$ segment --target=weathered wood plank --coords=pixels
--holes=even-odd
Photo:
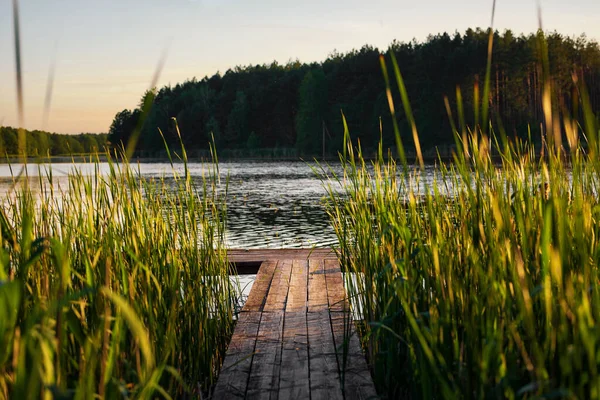
[[[359,338],[355,328],[353,322],[348,320],[349,314],[340,312],[331,312],[330,316],[334,334],[334,338],[341,378],[343,382],[345,398],[354,400],[375,399],[377,396],[369,369],[361,347]],[[347,352],[345,356],[343,355],[344,347],[347,347]],[[345,330],[349,332],[349,337],[344,335]]]
[[[307,297],[308,265],[308,261],[304,260],[292,260],[292,269],[290,281],[289,292],[285,310],[287,312],[306,312],[307,306]]]
[[[308,296],[308,313],[326,311],[328,307],[327,291],[324,268],[324,259],[319,259],[317,260],[309,260]]]
[[[333,338],[329,316],[329,312],[326,309],[319,312],[309,312],[307,315],[308,339],[309,347],[308,351],[309,357],[310,381],[310,387],[311,399],[321,399],[326,400],[343,399],[343,393],[339,376],[337,358],[335,352],[335,346]]]
[[[307,318],[306,307],[304,310],[299,312],[285,312],[284,333],[282,351],[282,357],[279,387],[279,399],[308,399],[310,395],[308,348]],[[304,291],[306,294],[306,286]]]
[[[346,293],[339,263],[337,260],[324,260],[324,267],[326,279],[327,294],[328,300],[329,310],[335,312],[340,312],[349,310],[349,305]]]
[[[250,373],[246,398],[257,399],[264,399],[277,398],[279,387],[281,359],[283,326],[284,322],[284,314],[282,310],[281,312],[263,312],[261,318],[252,365]]]
[[[260,267],[248,300],[238,321],[213,398],[326,399],[362,399],[377,398],[373,383],[354,326],[348,326],[352,333],[348,340],[346,357],[342,355],[344,344],[344,315],[348,316],[349,304],[345,291],[339,265],[333,252],[312,253],[308,250],[263,250],[251,252],[251,256],[263,261]],[[240,253],[234,251],[233,258],[245,262]]]
[[[286,306],[282,352],[279,398],[284,399],[300,399],[309,398],[310,394],[309,375],[307,323],[306,317],[308,293],[308,260],[293,260],[288,299]]]
[[[269,289],[263,309],[263,312],[284,312],[288,295],[292,265],[292,260],[279,260]]]
[[[344,394],[346,399],[363,399],[376,398],[376,394],[371,376],[352,320],[348,301],[338,260],[325,260],[324,263],[331,323],[334,334],[334,341],[338,358],[339,371],[344,384]],[[344,341],[344,331],[349,332],[351,336],[345,345]],[[348,351],[344,360],[343,351],[347,344]]]
[[[328,308],[328,298],[323,258],[316,260],[309,260],[307,327],[308,331],[310,378],[310,390],[312,399],[342,399],[343,396],[339,378],[337,359]]]
[[[269,260],[264,262],[263,262],[258,273],[247,300],[242,310],[251,312],[262,311],[265,301],[271,285],[277,264],[277,260]]]
[[[231,341],[229,345],[224,363],[221,369],[217,384],[214,391],[213,398],[217,399],[226,398],[245,398],[250,371],[260,322],[261,312],[247,312],[240,314]]]

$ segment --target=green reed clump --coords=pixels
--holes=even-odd
[[[458,149],[453,163],[437,166],[433,182],[426,182],[422,168],[397,165],[391,156],[384,159],[381,147],[378,159],[370,164],[349,144],[343,157],[344,174],[336,179],[343,188],[341,194],[330,185],[328,211],[340,243],[339,252],[354,313],[361,319],[362,338],[380,395],[389,398],[451,398],[464,399],[495,398],[600,398],[600,224],[598,130],[583,87],[575,80],[584,112],[581,125],[563,110],[558,114],[549,83],[544,89],[546,142],[542,156],[528,143],[508,141],[503,133],[486,135],[482,128],[454,130]],[[402,87],[397,64],[393,62],[401,93]],[[383,65],[391,104],[390,84]]]
[[[171,179],[144,179],[131,164],[110,160],[107,174],[96,160],[91,176],[75,171],[66,182],[57,180],[48,169],[38,181],[21,179],[3,200],[0,219],[0,398],[26,399],[31,398],[160,398],[201,397],[213,383],[231,333],[236,292],[229,281],[229,268],[224,250],[224,199],[217,195],[217,174],[209,174],[198,184],[190,179],[184,154],[184,175],[174,171]]]
[[[598,267],[600,260],[600,215],[598,162],[580,154],[574,156],[570,165],[557,158],[537,161],[531,149],[523,153],[510,146],[503,150],[501,164],[495,164],[472,145],[474,166],[466,161],[436,170],[436,179],[430,186],[419,184],[420,173],[407,174],[392,161],[379,160],[368,166],[360,154],[349,160],[345,175],[339,179],[346,189],[341,195],[332,190],[328,210],[340,242],[340,255],[344,269],[358,277],[347,281],[349,293],[364,324],[364,342],[377,386],[388,398],[526,398],[535,397],[598,398],[600,394],[600,292]]]

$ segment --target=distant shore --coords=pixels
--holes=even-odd
[[[257,161],[279,162],[288,161],[339,161],[339,154],[335,153],[305,155],[299,154],[295,149],[268,148],[264,149],[229,149],[217,150],[217,160],[229,162],[244,161],[252,162]],[[108,162],[107,153],[79,153],[71,155],[47,156],[27,156],[27,162],[35,164],[54,163],[83,163],[93,161]],[[170,158],[166,151],[138,151],[130,158],[130,162],[153,163],[170,163]],[[442,148],[429,149],[422,155],[427,163],[434,163],[440,159],[451,161],[455,149],[449,145]],[[188,162],[210,162],[213,158],[210,151],[204,149],[186,150]],[[21,157],[13,155],[0,159],[0,164],[18,164],[22,161]],[[375,150],[364,150],[363,157],[370,160],[378,158]],[[179,151],[171,151],[171,158],[174,163],[183,162]],[[408,160],[416,159],[416,152],[408,150],[406,154]],[[396,151],[392,149],[390,154],[395,155]],[[386,150],[384,155],[387,159],[388,152]]]

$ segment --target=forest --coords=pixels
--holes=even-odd
[[[373,149],[381,137],[385,146],[393,147],[394,135],[379,58],[382,54],[389,63],[390,53],[394,52],[403,75],[424,150],[452,144],[454,140],[444,98],[455,111],[458,93],[463,99],[465,123],[475,126],[479,121],[474,107],[476,88],[483,82],[487,60],[488,31],[478,28],[461,33],[431,35],[425,42],[393,42],[385,52],[368,45],[344,54],[333,51],[324,62],[307,64],[296,61],[259,65],[239,66],[200,80],[194,78],[180,84],[150,90],[143,94],[136,109],[117,112],[109,131],[109,142],[116,146],[127,143],[133,132],[140,136],[135,150],[149,152],[164,150],[165,142],[170,146],[179,146],[179,135],[187,150],[207,149],[213,138],[218,150],[245,149],[283,149],[301,156],[326,154],[335,155],[342,145],[343,127],[342,117],[346,118],[352,139],[359,140],[364,150]],[[547,43],[554,95],[565,111],[578,113],[568,99],[576,98],[574,79],[583,80],[588,88],[592,108],[597,113],[600,108],[600,49],[597,42],[583,36],[572,38],[556,33],[547,33],[545,42],[537,39],[542,32],[519,36],[509,30],[495,33],[489,98],[490,120],[496,130],[501,127],[508,136],[538,140],[543,113],[542,94],[542,50],[539,43]],[[401,110],[396,115],[402,136],[410,150],[412,133]]]
[[[25,131],[26,141],[26,152],[28,156],[39,157],[95,153],[104,151],[108,143],[108,134],[100,134],[84,133],[77,135],[51,133],[34,129],[33,131]],[[13,156],[19,154],[18,137],[18,129],[12,127],[0,126],[0,154],[3,156]]]

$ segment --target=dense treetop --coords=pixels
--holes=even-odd
[[[405,80],[422,144],[425,149],[454,142],[444,101],[446,95],[455,111],[457,87],[461,89],[464,105],[464,116],[468,124],[474,125],[474,86],[482,85],[487,59],[488,32],[479,28],[452,35],[445,33],[431,36],[424,42],[393,42],[385,53],[369,45],[342,55],[335,51],[322,63],[303,64],[297,61],[287,63],[238,67],[199,80],[193,79],[145,93],[137,109],[118,112],[110,128],[109,139],[113,145],[127,142],[133,130],[141,130],[137,150],[153,151],[162,150],[164,145],[159,128],[169,145],[177,145],[179,138],[173,119],[177,120],[182,139],[188,149],[207,149],[213,135],[218,149],[288,148],[302,155],[321,155],[323,143],[328,153],[333,154],[341,147],[343,131],[342,112],[346,116],[352,138],[360,140],[363,147],[371,149],[382,135],[385,146],[393,146],[393,132],[379,57],[383,53],[389,66],[390,52],[394,52]],[[495,33],[489,101],[491,122],[501,121],[508,135],[526,137],[530,126],[534,138],[542,119],[542,60],[539,37],[542,33],[516,36],[510,31]],[[582,36],[575,39],[551,32],[546,38],[555,94],[567,108],[571,107],[570,99],[576,94],[572,76],[583,79],[588,86],[593,110],[600,110],[600,49],[597,43]],[[402,135],[409,146],[411,134],[402,112],[397,116]],[[142,110],[144,102],[152,106]]]

